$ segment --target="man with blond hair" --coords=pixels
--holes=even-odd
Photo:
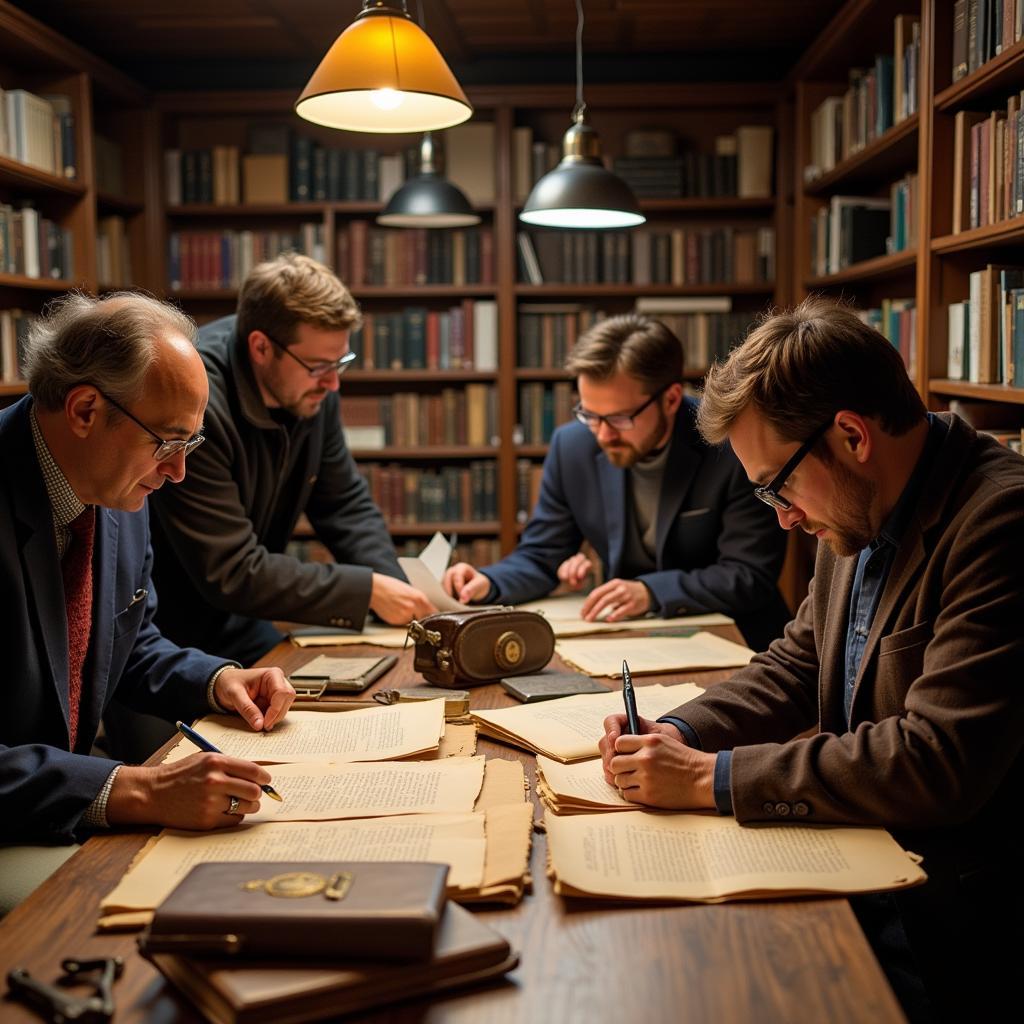
[[[370,609],[387,623],[402,625],[434,610],[424,595],[406,583],[383,519],[347,448],[340,418],[339,376],[350,363],[349,334],[361,322],[357,305],[331,270],[306,256],[289,253],[255,267],[241,287],[237,313],[207,325],[200,330],[199,348],[210,379],[210,403],[206,419],[206,442],[193,459],[187,481],[173,494],[165,492],[154,501],[157,580],[164,595],[159,622],[167,635],[249,664],[270,650],[282,637],[268,620],[274,619],[360,630]],[[302,513],[336,563],[302,562],[284,550]]]
[[[751,647],[761,650],[780,634],[790,616],[777,587],[786,541],[775,529],[771,515],[752,495],[733,452],[709,447],[698,435],[695,423],[697,403],[684,395],[682,345],[662,322],[634,313],[603,320],[577,340],[566,367],[576,377],[580,400],[574,411],[577,421],[556,429],[545,462],[539,498],[515,552],[482,570],[461,562],[447,570],[445,588],[461,601],[518,603],[544,597],[561,582],[576,590],[592,567],[587,557],[576,553],[585,539],[601,561],[606,580],[590,592],[582,607],[583,618],[613,621],[653,614],[663,617],[718,611],[733,616]]]
[[[1012,1005],[1018,943],[1006,940],[1006,928],[1020,932],[1020,833],[1015,821],[1022,781],[1024,623],[1024,460],[949,413],[928,414],[893,346],[848,309],[814,298],[791,312],[769,317],[708,377],[698,425],[709,442],[729,441],[761,500],[774,508],[783,529],[801,529],[819,540],[813,587],[782,639],[727,681],[655,722],[643,721],[640,736],[623,736],[623,716],[607,718],[600,743],[606,778],[636,803],[665,808],[716,809],[745,823],[885,826],[908,849],[922,855],[929,882],[919,889],[853,903],[910,1017],[994,1019]]]
[[[257,809],[270,773],[256,764],[218,754],[198,753],[166,766],[128,766],[93,753],[101,715],[115,696],[133,708],[172,720],[199,717],[212,711],[238,713],[253,730],[269,729],[285,714],[295,695],[279,669],[243,669],[197,650],[180,648],[163,637],[152,620],[158,603],[152,583],[147,497],[181,481],[201,441],[208,380],[194,346],[194,322],[172,306],[142,295],[118,294],[99,300],[73,293],[60,301],[32,327],[26,351],[29,394],[0,415],[0,634],[5,661],[4,715],[0,718],[0,844],[0,871],[0,916],[56,867],[90,831],[121,825],[151,824],[190,829],[234,825]]]

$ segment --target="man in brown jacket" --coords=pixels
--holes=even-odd
[[[624,736],[622,715],[607,719],[601,745],[606,779],[637,803],[669,808],[715,808],[744,822],[871,825],[887,827],[905,847],[922,855],[929,882],[897,896],[860,897],[853,905],[910,1017],[945,1019],[970,1011],[976,1020],[1006,1004],[1021,943],[1005,942],[1006,930],[1021,934],[1019,810],[1024,709],[1020,677],[1024,656],[1024,460],[949,414],[927,415],[894,347],[847,309],[810,299],[791,313],[771,316],[708,377],[698,425],[712,444],[728,439],[762,500],[774,506],[783,529],[798,527],[820,539],[812,588],[784,635],[726,683],[655,722],[643,721],[641,736]]]

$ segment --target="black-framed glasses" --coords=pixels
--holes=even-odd
[[[310,364],[299,357],[286,346],[281,344],[269,335],[263,332],[271,344],[289,356],[303,367],[311,377],[318,379],[333,372],[341,375],[357,357],[356,353],[351,351],[335,360]]]
[[[786,511],[792,509],[792,504],[779,493],[799,464],[812,449],[817,442],[832,425],[833,421],[831,418],[813,432],[768,484],[755,488],[755,496],[763,502],[777,510]]]
[[[148,433],[156,442],[154,457],[157,462],[163,462],[182,453],[186,456],[205,441],[205,436],[200,432],[186,440],[180,439],[165,440],[120,404],[97,387],[93,385],[102,397],[111,405]]]
[[[657,390],[641,405],[630,413],[622,413],[607,415],[602,415],[586,410],[578,402],[572,409],[573,414],[578,421],[595,431],[599,429],[602,422],[616,431],[627,431],[634,428],[636,418],[659,398],[666,391],[668,385]]]

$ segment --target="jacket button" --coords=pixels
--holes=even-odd
[[[342,623],[340,619],[336,618],[330,618],[330,624],[334,626],[340,626]]]
[[[775,805],[775,813],[781,816],[789,816],[791,808],[789,804],[782,802],[780,802]]]
[[[762,808],[763,812],[767,815],[773,815],[775,812],[775,805],[770,802],[765,802]]]
[[[809,806],[804,802],[798,802],[793,806],[793,811],[796,816],[807,816],[809,812]]]

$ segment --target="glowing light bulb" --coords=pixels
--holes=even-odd
[[[390,88],[374,90],[371,94],[371,99],[375,106],[383,110],[393,110],[398,108],[402,103],[404,98],[401,92]]]

